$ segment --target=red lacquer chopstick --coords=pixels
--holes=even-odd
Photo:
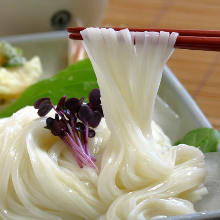
[[[175,48],[183,49],[198,50],[216,51],[220,51],[220,31],[214,30],[193,30],[173,29],[163,29],[147,28],[149,29],[141,28],[127,28],[131,31],[137,32],[150,31],[155,31],[157,32],[162,31],[171,32],[169,33],[175,32],[179,33],[179,35],[177,39],[175,44]],[[87,27],[71,27],[67,29],[70,34],[69,37],[70,39],[81,40],[82,40],[82,35],[81,37],[80,31],[84,30]],[[114,27],[113,29],[117,31],[121,30],[126,28],[122,28]]]

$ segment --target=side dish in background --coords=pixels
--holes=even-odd
[[[4,106],[5,105],[9,104],[12,100],[17,98],[25,89],[36,81],[40,77],[42,73],[42,69],[40,59],[36,56],[28,61],[23,55],[22,49],[16,48],[5,42],[0,42],[0,104]]]

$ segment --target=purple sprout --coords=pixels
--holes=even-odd
[[[96,89],[94,89],[90,92],[89,97],[89,102],[88,104],[93,111],[98,111],[101,115],[103,118],[104,116],[101,103],[101,96],[100,91],[97,87]]]
[[[69,148],[75,157],[78,164],[81,168],[85,165],[89,166],[95,169],[98,169],[95,163],[95,159],[90,153],[88,145],[88,138],[92,138],[96,135],[94,129],[98,126],[103,116],[103,114],[100,97],[100,93],[99,89],[93,89],[89,95],[89,104],[83,104],[84,98],[83,96],[81,99],[73,98],[66,99],[66,96],[61,97],[61,98],[56,106],[52,104],[50,98],[42,98],[36,101],[34,105],[35,108],[38,109],[38,114],[41,118],[45,116],[51,111],[49,110],[54,109],[56,113],[54,118],[50,117],[46,118],[46,126],[45,128],[50,130],[53,135],[60,137],[63,141]]]

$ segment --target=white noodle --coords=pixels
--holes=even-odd
[[[173,33],[159,32],[130,33],[127,29],[117,32],[111,29],[103,29],[89,28],[81,32],[84,40],[84,44],[94,67],[99,84],[105,118],[97,129],[96,137],[90,140],[91,151],[96,155],[99,173],[90,167],[79,168],[74,158],[62,141],[43,128],[45,124],[45,118],[40,119],[33,107],[27,107],[19,111],[9,118],[0,120],[0,219],[13,220],[47,220],[98,219],[102,220],[119,219],[149,219],[156,216],[167,216],[187,214],[195,212],[192,202],[199,200],[203,194],[207,193],[203,183],[206,173],[204,167],[204,156],[199,149],[185,145],[171,146],[169,139],[152,120],[152,113],[157,92],[160,82],[164,64],[172,53],[177,34]],[[132,43],[135,38],[136,44]]]

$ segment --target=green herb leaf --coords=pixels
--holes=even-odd
[[[204,152],[216,152],[217,150],[218,144],[220,140],[220,134],[216,129],[212,128],[200,128],[191,131],[186,134],[182,139],[175,143],[175,145],[181,144],[185,144],[197,147]]]
[[[98,87],[94,71],[90,62],[89,59],[86,59],[70,66],[66,69],[58,73],[49,79],[43,80],[33,85],[26,89],[20,97],[12,104],[6,108],[0,111],[0,117],[7,117],[11,115],[15,112],[27,105],[33,105],[35,101],[41,98],[45,97],[49,97],[53,103],[58,103],[61,96],[66,95],[69,97],[75,97],[80,98],[83,96],[88,97],[89,92],[93,89]]]

